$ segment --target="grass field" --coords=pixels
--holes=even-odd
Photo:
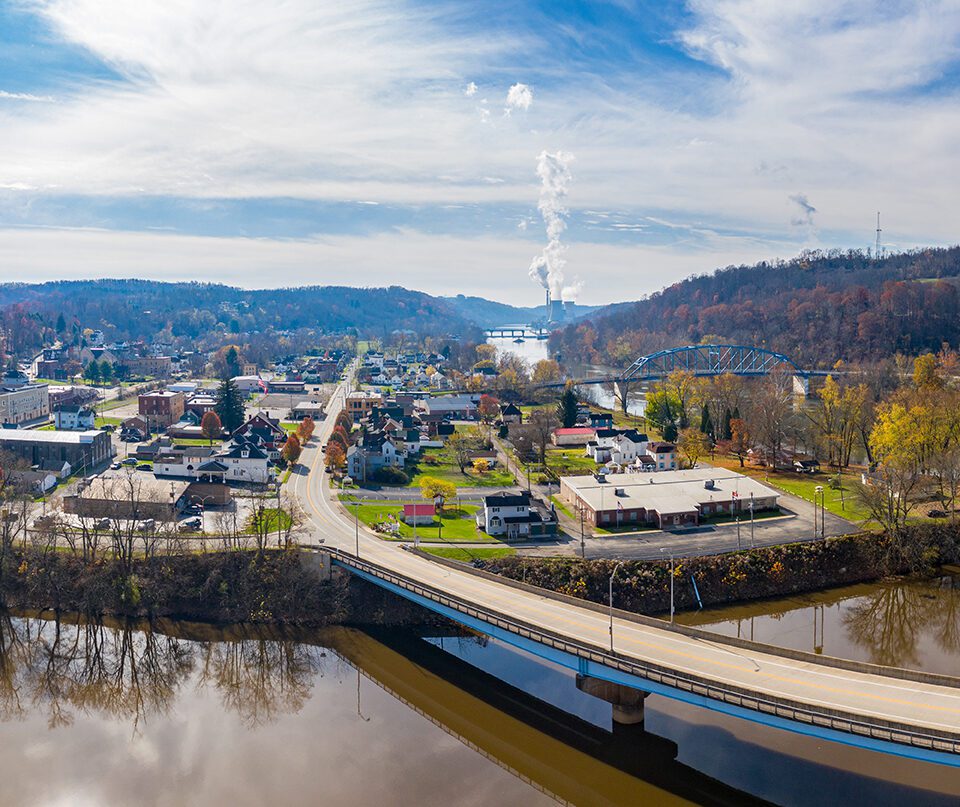
[[[516,550],[510,547],[481,548],[439,547],[422,547],[423,552],[448,559],[469,563],[476,560],[499,558],[516,554]]]
[[[832,489],[828,482],[833,473],[801,474],[781,471],[775,472],[748,466],[740,469],[738,459],[718,456],[709,461],[715,465],[748,475],[786,492],[813,503],[817,486],[822,486],[824,491],[824,508],[836,515],[854,522],[866,522],[871,516],[856,497],[853,486],[855,478],[854,473],[848,472],[841,476],[842,489]]]
[[[411,477],[407,487],[418,487],[424,476],[435,477],[452,483],[458,487],[511,487],[514,483],[512,474],[498,467],[480,475],[468,466],[462,474],[451,451],[445,448],[424,448],[415,462],[408,461],[404,470]]]
[[[174,438],[174,444],[177,445],[210,447],[210,441],[205,438]],[[223,441],[214,439],[212,446],[216,447],[221,445]]]
[[[122,423],[122,419],[114,417],[97,417],[95,420],[95,427],[99,429],[107,425],[120,426]]]
[[[480,543],[497,543],[496,539],[487,535],[476,528],[475,515],[479,507],[475,505],[463,505],[459,510],[455,507],[443,508],[442,531],[436,518],[432,525],[419,525],[416,530],[418,539],[423,542]],[[369,527],[374,528],[376,524],[387,520],[392,516],[401,519],[404,501],[378,501],[359,505],[359,519]],[[412,527],[402,522],[399,525],[399,540],[412,541],[414,537]],[[347,510],[351,514],[358,509],[355,503],[344,501]]]
[[[547,468],[561,475],[580,475],[593,473],[598,466],[592,458],[584,455],[584,449],[580,448],[552,448],[547,450],[545,456]]]
[[[281,530],[285,530],[290,528],[292,521],[290,514],[283,510],[279,510],[276,508],[267,508],[260,514],[254,514],[250,519],[250,529],[255,533],[261,532],[258,528],[260,526],[259,521],[261,516],[265,522],[265,532],[276,532],[278,528],[278,522]]]

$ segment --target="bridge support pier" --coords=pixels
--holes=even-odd
[[[578,674],[576,680],[577,688],[589,695],[606,701],[612,704],[613,718],[615,723],[626,725],[635,725],[644,723],[644,700],[650,693],[641,690],[585,675]]]
[[[793,384],[794,394],[802,396],[809,396],[809,376],[793,375]]]
[[[316,573],[319,580],[325,582],[331,579],[331,571],[332,567],[330,553],[319,551],[314,551],[307,549],[300,549],[299,556],[301,565],[308,571]]]

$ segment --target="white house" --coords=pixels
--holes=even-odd
[[[54,412],[54,418],[55,428],[59,430],[90,430],[95,428],[95,412],[88,408],[77,405],[63,405]]]
[[[530,497],[528,493],[510,494],[503,492],[485,497],[482,513],[477,514],[477,525],[491,536],[504,535],[511,537],[530,534]]]
[[[381,435],[368,435],[363,444],[357,444],[349,447],[347,453],[347,473],[356,480],[365,481],[369,479],[379,470],[384,467],[404,468],[407,452],[402,443]]]
[[[275,472],[267,451],[251,444],[235,444],[225,452],[211,455],[209,451],[199,447],[191,447],[192,451],[158,456],[154,463],[154,475],[159,476],[168,476],[191,479],[206,479],[210,481],[232,481],[265,484],[274,480]]]
[[[611,462],[620,465],[626,465],[634,462],[638,456],[646,452],[648,443],[647,436],[634,430],[596,429],[596,439],[587,443],[586,454],[599,463]]]

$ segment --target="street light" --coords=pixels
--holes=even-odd
[[[825,538],[825,492],[823,486],[819,485],[815,487],[814,505],[815,525],[815,538],[816,536],[816,520],[817,494],[820,498],[821,513],[820,511],[820,534],[821,538]]]
[[[620,561],[615,566],[609,578],[608,598],[609,606],[609,627],[610,649],[611,653],[614,653],[613,615],[613,581],[617,572],[624,562]]]
[[[355,504],[355,555],[359,560],[359,511],[360,501],[358,500]]]
[[[671,548],[670,555],[670,620],[673,624],[675,611],[674,588],[674,555]],[[666,550],[662,546],[659,551],[662,553]]]

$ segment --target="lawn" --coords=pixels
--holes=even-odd
[[[510,547],[477,548],[443,547],[422,547],[422,551],[439,557],[469,563],[475,560],[481,560],[498,558],[516,554],[516,550]]]
[[[174,445],[191,446],[197,446],[210,447],[210,441],[205,438],[174,438]],[[218,446],[222,444],[222,440],[215,439],[213,442],[213,446]]]
[[[829,487],[829,478],[835,474],[829,473],[802,474],[786,471],[766,471],[762,468],[748,466],[740,469],[737,458],[717,457],[710,460],[712,464],[751,476],[781,490],[813,503],[817,486],[822,486],[824,491],[824,508],[836,515],[851,521],[862,522],[869,520],[870,515],[861,503],[857,500],[853,486],[854,474],[849,472],[842,475],[843,490]]]
[[[119,426],[122,424],[122,419],[113,417],[95,417],[95,427],[99,429],[106,425]]]
[[[288,530],[292,523],[292,518],[288,512],[274,508],[265,508],[262,513],[252,515],[250,519],[250,528],[252,532],[256,533],[260,532],[259,527],[261,517],[265,522],[265,532],[276,532],[278,528],[278,523],[281,530]]]
[[[479,507],[475,505],[462,505],[459,510],[455,507],[444,507],[441,533],[436,518],[432,525],[419,525],[416,530],[418,539],[423,542],[480,543],[497,543],[496,539],[476,529],[475,515]],[[359,519],[369,527],[374,528],[376,524],[389,520],[391,515],[400,520],[404,502],[396,501],[377,501],[359,505]],[[413,541],[413,528],[401,522],[399,526],[399,541]],[[355,503],[342,501],[348,512],[352,513],[358,509]]]
[[[576,518],[576,515],[572,509],[556,495],[550,496],[550,501],[555,505],[557,509],[569,518]]]
[[[97,404],[97,409],[102,412],[119,408],[133,404],[136,404],[137,400],[131,397],[129,397],[122,399],[114,399]]]
[[[572,449],[548,448],[545,455],[547,468],[555,472],[559,475],[583,475],[593,473],[598,467],[596,462],[591,457],[584,455],[584,449],[580,448]]]
[[[510,487],[514,485],[513,475],[498,466],[480,475],[468,466],[462,474],[457,464],[453,452],[444,447],[442,448],[424,448],[414,461],[408,461],[404,470],[411,477],[407,487],[418,487],[424,476],[435,477],[452,483],[458,487]]]
[[[292,433],[296,432],[301,422],[295,421],[281,421],[280,425],[283,430],[288,433]]]

